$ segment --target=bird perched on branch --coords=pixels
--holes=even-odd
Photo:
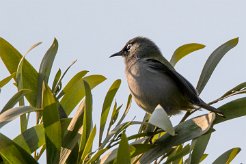
[[[173,115],[178,113],[183,110],[187,111],[188,110],[201,107],[218,114],[223,116],[222,112],[204,102],[199,96],[196,90],[189,81],[188,81],[173,68],[173,67],[163,56],[156,44],[147,38],[141,37],[137,37],[128,41],[122,50],[110,56],[110,57],[121,56],[125,59],[125,72],[129,88],[137,104],[147,112],[151,114],[159,103],[162,106],[168,115]]]

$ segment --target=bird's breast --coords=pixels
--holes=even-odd
[[[146,111],[150,113],[152,113],[155,108],[158,104],[160,104],[164,107],[170,108],[174,108],[175,106],[179,106],[179,104],[183,96],[178,93],[180,93],[172,78],[171,78],[166,74],[160,71],[151,69],[146,65],[143,64],[145,63],[136,63],[130,67],[126,68],[126,76],[129,88],[137,104]]]

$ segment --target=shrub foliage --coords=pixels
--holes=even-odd
[[[130,163],[190,163],[194,164],[199,163],[209,155],[204,153],[207,145],[214,130],[214,125],[236,118],[246,115],[246,97],[238,98],[219,107],[226,117],[224,118],[211,113],[188,119],[188,117],[199,109],[188,111],[178,125],[173,126],[170,120],[164,111],[159,105],[152,115],[146,114],[142,121],[126,121],[125,118],[129,111],[132,99],[130,94],[123,110],[123,105],[119,105],[115,100],[115,96],[121,84],[121,80],[115,80],[106,93],[101,111],[100,124],[96,126],[93,122],[92,107],[92,95],[91,91],[97,86],[107,79],[101,75],[87,75],[88,71],[83,70],[77,73],[64,85],[63,80],[73,63],[63,72],[59,68],[53,78],[49,76],[58,50],[58,43],[56,38],[42,59],[39,69],[38,71],[25,59],[25,55],[33,49],[37,47],[40,43],[33,45],[24,56],[18,52],[12,45],[2,38],[0,38],[0,56],[2,61],[10,75],[0,81],[0,89],[14,79],[14,87],[17,91],[1,110],[0,115],[0,128],[11,123],[11,121],[19,117],[20,119],[20,134],[12,140],[0,132],[0,163],[37,163],[42,155],[46,153],[46,163],[121,163],[125,164]],[[210,55],[205,64],[202,71],[196,88],[199,94],[201,93],[208,81],[217,65],[225,54],[231,49],[236,46],[238,42],[238,37],[221,45]],[[191,43],[179,47],[174,53],[170,61],[173,66],[185,56],[205,47],[203,44]],[[213,104],[232,96],[246,93],[246,81],[233,88],[214,101],[209,104]],[[214,164],[227,163],[233,160],[241,149],[236,147],[225,152],[214,161]],[[127,128],[138,124],[140,128],[133,133],[127,136],[125,132]],[[34,125],[30,125],[30,113],[36,113],[36,122]]]

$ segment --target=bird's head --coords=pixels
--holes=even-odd
[[[118,52],[110,56],[110,57],[121,56],[125,58],[126,63],[140,59],[147,58],[155,58],[161,56],[162,56],[160,51],[156,44],[149,39],[144,37],[136,37],[128,41],[121,51]]]

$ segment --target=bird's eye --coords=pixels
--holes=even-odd
[[[132,46],[132,44],[127,44],[126,48],[124,49],[127,51],[129,51]]]

